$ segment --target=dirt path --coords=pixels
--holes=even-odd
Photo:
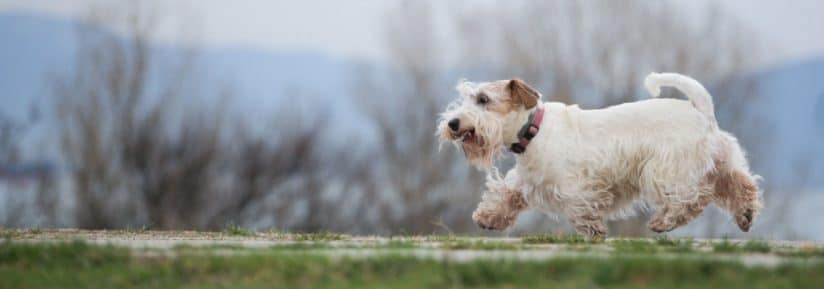
[[[373,236],[351,236],[329,233],[307,234],[292,234],[276,232],[254,232],[239,230],[219,232],[169,231],[90,231],[69,229],[41,230],[5,230],[0,231],[3,238],[12,242],[33,243],[68,242],[78,240],[95,245],[110,245],[130,248],[137,256],[174,256],[178,254],[215,254],[224,255],[247,254],[261,254],[269,250],[279,250],[279,252],[320,254],[335,257],[358,258],[391,254],[408,255],[459,262],[471,261],[481,258],[527,260],[540,260],[563,257],[608,258],[617,254],[624,257],[693,258],[723,261],[739,261],[746,265],[761,266],[774,266],[787,262],[824,262],[824,246],[821,242],[799,241],[763,241],[688,239],[624,239],[610,238],[603,242],[587,242],[576,238],[539,239],[438,236],[379,237]]]

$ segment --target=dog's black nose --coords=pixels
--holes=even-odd
[[[448,123],[449,129],[450,127],[453,131],[457,131],[459,128],[460,124],[460,120],[456,118],[451,120]]]

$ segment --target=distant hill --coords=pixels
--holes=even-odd
[[[229,103],[249,117],[262,118],[257,120],[268,120],[266,114],[275,112],[280,107],[287,107],[291,110],[302,109],[318,113],[322,111],[309,109],[316,103],[324,102],[335,110],[322,112],[331,115],[333,122],[340,125],[354,126],[354,108],[348,100],[350,93],[348,76],[357,65],[354,61],[333,58],[319,53],[286,51],[275,53],[252,49],[230,48],[198,49],[195,69],[206,89],[227,88],[234,92]],[[51,91],[49,79],[54,75],[66,72],[71,68],[78,44],[76,39],[78,23],[70,20],[30,14],[0,14],[0,70],[0,112],[15,117],[23,117],[28,111],[28,106],[35,102],[39,103],[49,99]],[[161,57],[183,52],[180,47],[156,46],[153,51]],[[163,73],[156,73],[155,77],[163,77]]]
[[[0,111],[19,118],[27,112],[27,106],[33,102],[41,99],[48,90],[45,84],[49,73],[56,72],[68,65],[74,53],[75,40],[72,32],[73,23],[62,20],[29,15],[13,14],[0,14],[0,71]]]
[[[365,65],[389,73],[388,65],[380,63],[359,63],[353,60],[336,58],[313,52],[268,51],[240,48],[209,48],[200,50],[197,69],[208,81],[204,83],[229,86],[235,93],[230,103],[263,129],[271,114],[284,111],[329,115],[336,130],[342,136],[363,131],[364,124],[361,111],[356,108],[358,100],[352,96],[352,72]],[[808,164],[813,167],[809,183],[802,187],[824,188],[824,58],[802,60],[769,68],[744,77],[756,80],[760,87],[761,95],[749,115],[760,120],[745,128],[751,132],[772,130],[769,149],[758,154],[765,165],[757,171],[769,181],[779,182],[782,187],[796,185],[797,167]],[[77,44],[75,37],[76,22],[48,16],[19,14],[0,14],[0,112],[17,117],[23,117],[32,102],[43,103],[48,99],[49,92],[48,79],[50,74],[61,73],[70,68]],[[179,48],[158,45],[155,49],[159,54],[179,52]],[[724,116],[718,116],[724,126]]]
[[[758,172],[766,176],[772,176],[784,183],[775,184],[779,187],[792,187],[800,185],[804,187],[824,188],[824,58],[802,60],[769,68],[752,75],[758,84],[759,102],[752,108],[751,115],[764,120],[768,127],[752,127],[753,132],[763,128],[766,135],[771,136],[769,151],[759,152],[769,157],[768,164],[765,172]],[[799,174],[808,174],[809,184],[798,184]]]

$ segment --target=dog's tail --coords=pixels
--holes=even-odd
[[[712,98],[708,91],[696,80],[687,76],[675,73],[651,73],[644,79],[644,85],[651,95],[655,97],[659,97],[662,86],[669,86],[674,87],[686,95],[698,111],[704,114],[711,122],[716,123]]]

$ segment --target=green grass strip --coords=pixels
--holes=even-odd
[[[108,246],[92,246],[80,242],[68,243],[34,244],[2,242],[0,246],[0,288],[524,288],[528,287],[559,288],[816,288],[824,283],[824,266],[819,262],[794,262],[770,268],[745,266],[738,263],[697,258],[680,258],[666,259],[612,254],[609,258],[569,257],[538,261],[518,261],[505,259],[481,260],[460,263],[395,255],[385,255],[367,258],[335,258],[314,254],[273,250],[260,250],[260,254],[222,255],[134,256],[126,249]]]

